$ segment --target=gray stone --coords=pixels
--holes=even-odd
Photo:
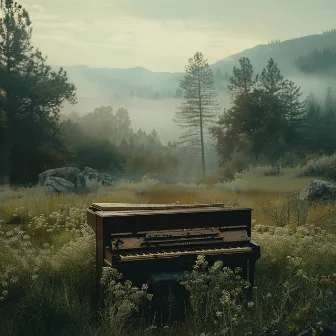
[[[39,185],[46,185],[46,182],[48,178],[54,177],[61,178],[73,184],[74,186],[74,192],[82,192],[86,191],[86,181],[83,175],[79,169],[75,167],[63,167],[61,168],[52,169],[42,172],[39,176]]]
[[[89,180],[95,180],[100,183],[104,185],[115,185],[118,181],[119,183],[119,179],[109,174],[105,173],[101,173],[98,171],[94,169],[86,166],[82,173],[85,178]]]
[[[326,181],[319,180],[315,180],[306,185],[306,187],[300,192],[299,196],[299,200],[304,201],[311,201],[315,202],[320,201],[336,201],[336,184],[331,183]]]
[[[49,177],[45,180],[44,185],[50,193],[74,193],[75,191],[75,187],[74,183],[71,182],[64,179],[60,177],[50,176],[52,177]]]

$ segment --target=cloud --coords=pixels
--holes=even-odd
[[[69,0],[44,0],[43,5],[37,4],[37,0],[23,0],[22,4],[27,7],[34,25],[33,40],[55,63],[78,64],[85,64],[93,66],[126,67],[141,65],[153,70],[172,71],[182,71],[188,59],[197,51],[202,51],[211,63],[242,50],[271,40],[291,38],[312,33],[331,28],[334,23],[334,13],[336,9],[336,1],[326,0],[300,0],[293,1],[261,0],[250,1],[236,0],[169,0],[99,0],[91,1]]]

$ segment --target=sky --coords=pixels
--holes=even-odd
[[[202,51],[211,63],[241,51],[272,40],[283,40],[318,33],[335,28],[336,0],[330,0],[168,0],[18,0],[28,10],[33,24],[33,43],[47,56],[50,63],[57,66],[82,65],[93,67],[126,68],[141,66],[153,71],[175,72],[184,70],[185,65],[195,52]]]

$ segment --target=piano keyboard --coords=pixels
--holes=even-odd
[[[169,251],[149,253],[144,253],[132,254],[120,255],[121,261],[128,261],[144,259],[162,258],[169,257],[176,257],[186,255],[213,255],[223,253],[227,254],[240,253],[245,253],[252,252],[252,247],[236,247],[234,248],[220,248],[206,249],[202,249],[183,251]]]

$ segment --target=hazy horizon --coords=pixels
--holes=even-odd
[[[167,2],[160,0],[125,0],[121,1],[111,0],[100,0],[85,3],[78,0],[49,0],[39,4],[34,0],[23,0],[22,5],[29,11],[33,24],[33,41],[48,57],[50,63],[58,66],[85,65],[91,67],[126,68],[143,67],[152,71],[173,72],[183,71],[188,59],[197,51],[202,51],[211,63],[260,44],[264,44],[271,40],[285,40],[297,37],[315,34],[334,28],[334,18],[333,14],[336,10],[336,2],[329,0],[322,0],[318,2],[311,0],[298,0],[294,3],[288,0],[278,3],[274,1],[260,0],[253,3],[247,1],[211,0],[206,3],[199,1],[184,0],[183,4],[175,0]]]

